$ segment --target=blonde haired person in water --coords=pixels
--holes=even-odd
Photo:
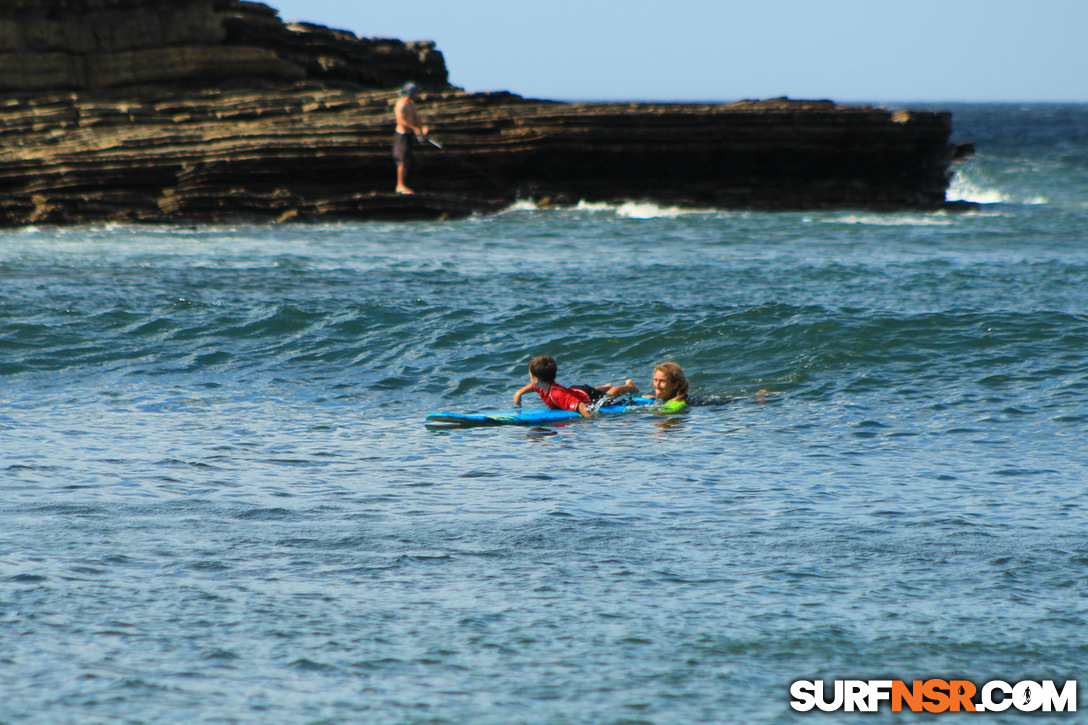
[[[653,399],[661,402],[661,410],[668,413],[677,412],[683,410],[693,403],[689,396],[690,385],[680,366],[674,362],[663,362],[655,368],[652,383],[654,391]],[[753,402],[762,404],[767,402],[768,392],[764,389],[759,389],[752,398]],[[704,399],[700,399],[699,404],[704,405],[731,401],[737,398],[726,398],[717,403],[708,402]]]
[[[681,367],[674,362],[665,362],[658,365],[654,370],[652,383],[654,391],[653,398],[662,402],[662,409],[666,412],[677,412],[687,407],[690,402],[688,395],[690,385]]]

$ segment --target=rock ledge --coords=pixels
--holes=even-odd
[[[949,145],[951,114],[838,106],[826,101],[746,101],[727,105],[563,103],[525,99],[510,93],[472,94],[449,86],[444,60],[433,44],[357,38],[348,32],[307,24],[286,25],[269,6],[235,0],[11,0],[0,18],[0,225],[112,221],[186,223],[243,220],[390,219],[438,218],[494,211],[521,197],[549,204],[640,200],[673,205],[767,210],[853,208],[886,210],[943,208],[951,161],[966,150]],[[420,107],[442,148],[419,146],[415,198],[392,194],[394,171],[390,154],[394,89],[410,78],[425,88]]]

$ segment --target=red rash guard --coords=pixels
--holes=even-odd
[[[577,412],[580,404],[587,404],[591,402],[588,394],[580,390],[573,390],[553,383],[546,392],[538,386],[533,386],[533,390],[537,392],[548,408]]]

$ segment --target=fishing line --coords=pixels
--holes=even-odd
[[[455,154],[449,154],[449,156],[489,181],[497,187],[504,190],[507,186],[479,168],[475,165]],[[446,150],[443,145],[428,135],[417,137],[421,143],[425,141],[429,143],[445,153]]]

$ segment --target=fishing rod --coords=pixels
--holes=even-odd
[[[499,181],[489,174],[488,174],[475,165],[462,158],[456,154],[448,154],[453,158],[462,164],[489,181],[498,188],[505,189],[506,185]],[[427,142],[442,151],[446,150],[442,144],[427,134],[416,137],[421,142]]]

